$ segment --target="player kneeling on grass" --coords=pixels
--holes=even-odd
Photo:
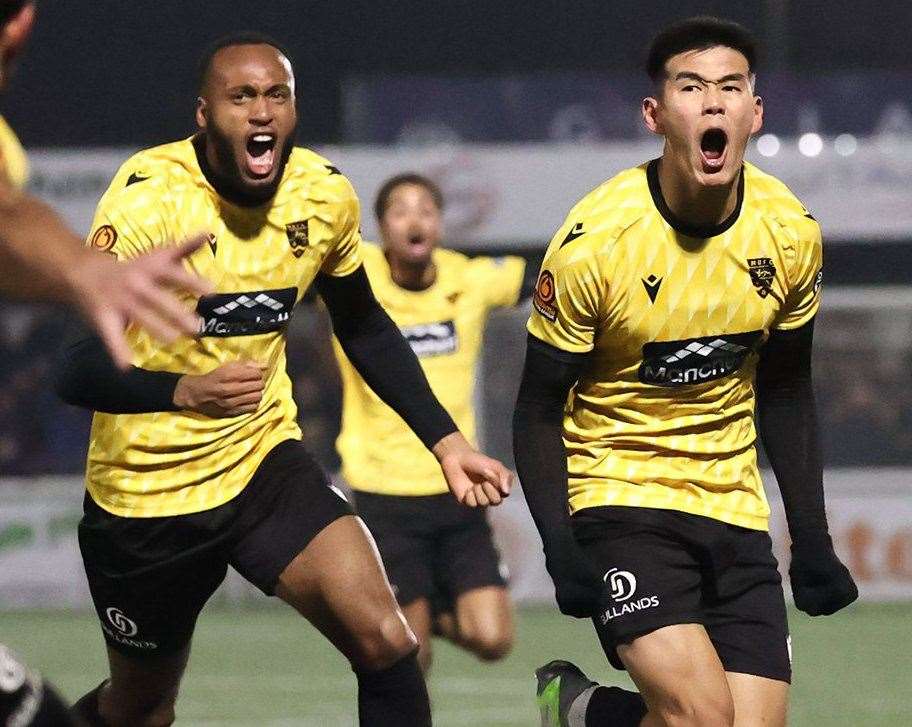
[[[433,457],[398,415],[373,393],[336,341],[335,347],[343,379],[342,429],[338,441],[344,477],[355,492],[357,510],[375,537],[396,597],[420,643],[419,661],[426,672],[431,664],[431,633],[438,633],[487,661],[503,657],[513,645],[512,611],[499,558],[484,512],[462,508],[448,496],[446,483]],[[377,298],[410,343],[435,394],[470,441],[476,431],[473,398],[476,367],[487,317],[494,308],[514,305],[531,293],[535,279],[527,280],[523,258],[468,257],[439,247],[442,231],[443,196],[435,183],[418,174],[401,174],[382,184],[374,206],[383,245],[364,245],[365,269]]]
[[[656,37],[648,60],[655,93],[642,104],[645,124],[665,140],[662,157],[609,179],[575,206],[548,249],[533,302],[525,367],[514,419],[514,453],[524,492],[540,534],[562,613],[591,618],[610,663],[629,672],[640,693],[596,686],[567,662],[553,662],[538,671],[542,724],[562,727],[656,725],[785,725],[791,670],[785,602],[768,531],[768,507],[757,468],[754,414],[781,491],[793,543],[790,573],[797,607],[811,615],[834,613],[857,598],[855,583],[834,552],[826,520],[811,373],[812,334],[821,286],[821,238],[818,223],[782,183],[742,160],[749,137],[761,128],[763,105],[754,91],[754,42],[742,26],[712,18],[695,18],[675,25]]]
[[[473,450],[433,394],[410,347],[375,299],[362,264],[358,201],[348,180],[325,159],[292,143],[296,124],[295,80],[287,54],[273,41],[251,34],[221,40],[204,58],[196,117],[200,132],[192,138],[142,151],[123,164],[100,203],[91,233],[119,260],[129,259],[174,237],[203,229],[210,241],[188,258],[187,265],[214,282],[216,292],[199,300],[196,310],[202,319],[200,337],[160,346],[143,333],[130,330],[135,365],[121,374],[95,339],[87,337],[67,347],[57,387],[66,401],[95,409],[87,467],[87,491],[79,540],[90,588],[108,647],[110,678],[77,702],[76,711],[92,724],[125,727],[170,724],[197,616],[231,565],[264,592],[286,601],[314,624],[349,660],[357,677],[360,725],[430,725],[428,697],[416,656],[417,642],[396,603],[367,530],[302,446],[285,358],[285,333],[295,305],[313,284],[325,302],[343,349],[372,389],[403,418],[435,456],[456,499],[472,506],[496,505],[509,490],[511,474],[502,464]]]

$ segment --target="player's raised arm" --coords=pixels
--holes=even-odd
[[[567,500],[567,458],[562,436],[564,409],[568,394],[578,379],[587,354],[565,352],[541,341],[529,334],[523,373],[513,419],[513,442],[516,465],[526,502],[543,542],[547,569],[554,583],[558,605],[563,613],[580,617],[592,617],[602,589],[599,577],[576,542],[571,526]]]
[[[345,353],[364,380],[381,399],[402,417],[423,443],[437,457],[452,492],[460,502],[472,507],[498,504],[509,493],[512,475],[503,464],[477,452],[465,439],[431,390],[414,353],[396,326],[375,298],[363,267],[359,266],[353,273],[341,276],[322,273],[317,277],[316,286],[329,311],[335,333]]]
[[[761,354],[757,377],[757,414],[762,439],[781,491],[792,542],[790,574],[795,604],[811,616],[833,614],[858,598],[857,588],[848,570],[839,560],[833,549],[825,511],[822,469],[811,367],[814,318],[795,330],[773,330]]]

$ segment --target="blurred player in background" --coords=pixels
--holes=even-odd
[[[343,381],[342,429],[337,444],[343,464],[343,477],[356,492],[356,508],[376,540],[397,599],[420,642],[419,660],[425,672],[431,667],[431,632],[439,633],[484,660],[497,660],[508,653],[513,639],[512,610],[499,558],[484,512],[463,508],[447,494],[447,485],[434,458],[405,423],[363,380],[336,340],[334,345]],[[438,247],[443,233],[443,196],[436,183],[419,174],[402,174],[384,182],[374,203],[383,245],[364,245],[364,265],[374,293],[412,347],[434,392],[471,442],[475,436],[474,388],[477,361],[488,314],[497,307],[513,306],[530,294],[536,279],[527,280],[525,261],[519,257],[470,257]]]
[[[208,285],[185,270],[180,260],[204,244],[201,237],[181,246],[167,247],[118,267],[110,257],[84,247],[83,243],[46,204],[23,191],[29,173],[26,155],[14,133],[0,116],[0,293],[21,299],[60,302],[75,306],[94,327],[120,367],[126,367],[132,357],[123,331],[129,322],[137,323],[165,341],[171,341],[179,334],[195,334],[198,330],[198,318],[168,291],[175,288],[199,295],[208,291]],[[26,43],[35,21],[35,3],[19,0],[1,0],[0,5],[0,91],[4,88],[10,76],[14,62]]]
[[[553,662],[537,671],[543,724],[567,727],[618,725],[785,725],[791,668],[786,608],[767,526],[769,511],[756,463],[754,414],[781,491],[792,541],[791,581],[797,607],[811,615],[830,614],[856,600],[856,584],[833,550],[826,519],[811,372],[811,348],[822,277],[821,233],[816,221],[782,183],[742,160],[748,140],[762,125],[762,102],[755,92],[755,44],[749,33],[736,23],[699,17],[671,26],[654,40],[647,63],[655,94],[643,102],[643,121],[666,142],[661,158],[622,173],[597,188],[574,207],[548,249],[533,301],[525,366],[514,421],[515,455],[523,489],[541,536],[562,612],[592,619],[610,663],[629,672],[640,693],[596,686],[568,662]]]
[[[250,33],[221,40],[203,58],[195,137],[142,151],[123,164],[98,207],[91,235],[120,259],[130,259],[190,230],[207,230],[210,242],[188,259],[189,266],[215,282],[216,293],[201,299],[197,311],[203,320],[200,338],[160,347],[141,332],[131,336],[138,366],[118,375],[90,337],[69,347],[58,385],[66,401],[95,409],[87,468],[87,494],[78,535],[89,584],[108,647],[110,678],[78,702],[77,713],[94,724],[118,727],[170,724],[197,616],[231,565],[266,594],[279,596],[306,617],[349,659],[357,678],[361,725],[430,725],[430,712],[425,684],[416,658],[417,642],[398,607],[367,530],[302,446],[285,358],[285,332],[294,307],[313,283],[322,297],[345,352],[374,391],[401,416],[436,457],[455,496],[472,507],[498,503],[508,490],[511,474],[502,464],[474,451],[432,393],[411,348],[374,298],[362,263],[358,200],[348,180],[326,159],[293,145],[296,122],[295,80],[288,56],[274,41]],[[315,665],[302,665],[301,680]]]

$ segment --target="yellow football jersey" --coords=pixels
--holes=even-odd
[[[4,118],[0,115],[0,175],[4,175],[13,186],[20,189],[24,187],[28,180],[29,167],[26,154],[19,140]]]
[[[438,272],[434,283],[423,291],[409,291],[394,283],[383,252],[377,245],[363,245],[365,269],[376,297],[410,343],[436,396],[469,441],[475,440],[475,416],[473,402],[476,365],[487,318],[492,308],[517,304],[526,264],[522,257],[468,257],[446,249],[435,249],[432,258]],[[343,382],[342,429],[336,445],[343,462],[343,476],[355,490],[391,495],[427,495],[445,493],[448,488],[437,461],[400,417],[369,388],[334,340],[334,344]]]
[[[672,509],[755,529],[766,529],[769,511],[755,459],[754,381],[759,349],[772,329],[795,329],[812,319],[818,309],[822,270],[820,227],[782,182],[745,163],[735,212],[715,229],[690,229],[675,218],[663,200],[658,182],[658,161],[623,172],[594,190],[575,206],[549,246],[535,294],[528,330],[536,337],[564,351],[589,353],[589,362],[567,402],[564,425],[569,475],[569,503],[572,512],[592,506],[614,505]]]
[[[211,418],[186,411],[126,415],[94,414],[87,464],[87,487],[95,502],[116,515],[142,517],[182,514],[210,509],[230,500],[244,488],[265,455],[281,441],[301,438],[285,357],[285,330],[294,308],[318,273],[348,275],[361,264],[358,200],[349,182],[328,161],[308,150],[296,148],[291,154],[275,197],[270,202],[255,208],[236,206],[218,195],[202,173],[191,138],[139,152],[121,167],[98,206],[88,244],[124,259],[199,232],[209,233],[209,242],[187,259],[188,268],[213,282],[216,292],[198,302],[202,335],[164,346],[133,326],[127,331],[136,367],[190,374],[204,374],[227,362],[247,360],[267,364],[266,386],[257,412],[230,418]]]

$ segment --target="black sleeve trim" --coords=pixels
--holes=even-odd
[[[456,425],[432,392],[416,356],[398,328],[374,296],[365,269],[361,266],[348,276],[332,276],[322,273],[317,276],[316,286],[330,314],[335,334],[348,358],[371,389],[388,405],[399,414],[427,448],[431,448],[447,435],[457,431]]]

